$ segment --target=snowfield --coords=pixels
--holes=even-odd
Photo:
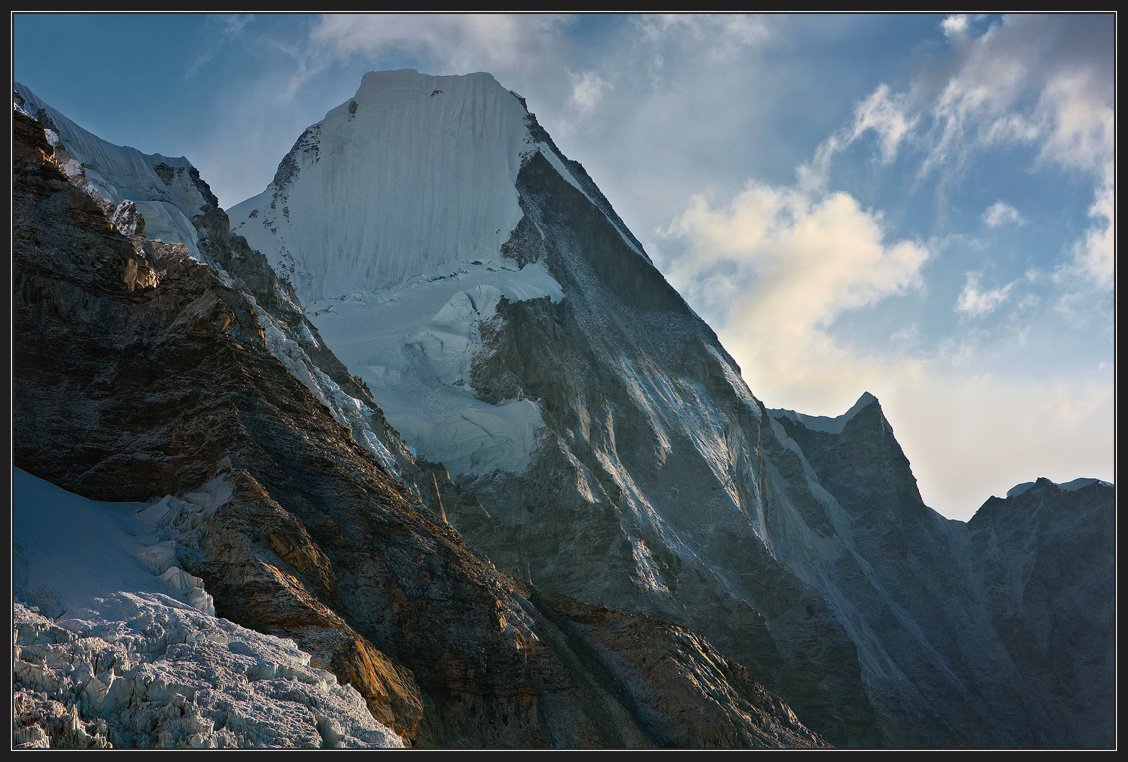
[[[463,265],[383,290],[357,293],[309,304],[307,314],[329,346],[351,371],[363,376],[390,423],[411,442],[417,453],[442,462],[454,474],[480,474],[501,470],[518,473],[524,469],[536,447],[543,421],[539,404],[529,399],[507,400],[495,405],[477,398],[471,382],[471,363],[482,348],[480,325],[494,319],[500,300],[518,301],[540,298],[558,302],[565,296],[542,263],[533,263],[519,269],[516,263],[496,257],[478,264]]]
[[[532,147],[524,122],[525,108],[488,74],[430,77],[411,71],[368,72],[354,98],[331,111],[301,137],[269,188],[229,210],[234,230],[268,257],[274,267],[291,278],[304,304],[366,288],[380,288],[399,283],[433,267],[495,257],[522,216],[514,183],[525,151]]]

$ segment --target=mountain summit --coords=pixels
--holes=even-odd
[[[503,88],[491,75],[427,76],[412,70],[366,73],[355,96],[304,132],[281,163],[270,187],[229,210],[237,232],[267,255],[273,265],[291,279],[304,302],[398,284],[414,277],[444,274],[452,268],[495,260],[523,215],[516,186],[518,172],[532,153],[542,153],[569,181],[579,185],[539,134],[520,96]]]

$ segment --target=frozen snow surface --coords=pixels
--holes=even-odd
[[[94,599],[121,591],[143,591],[163,594],[212,615],[215,609],[200,580],[181,570],[177,563],[177,544],[193,541],[215,509],[230,499],[230,488],[220,477],[183,499],[167,496],[151,504],[95,502],[66,491],[16,468],[13,473],[13,587],[16,597],[52,617],[73,617],[81,615]]]
[[[69,158],[63,169],[72,176],[81,171],[96,191],[116,206],[124,200],[132,200],[145,219],[147,237],[173,243],[183,243],[196,260],[207,261],[198,248],[199,235],[191,219],[209,203],[191,177],[191,165],[185,157],[166,157],[159,154],[144,154],[134,148],[117,146],[90,133],[44,102],[24,85],[15,82],[14,89],[24,101],[23,110],[38,119],[45,115],[53,129],[48,132],[60,139]]]
[[[1076,491],[1095,484],[1099,484],[1103,486],[1112,487],[1111,483],[1094,478],[1089,478],[1081,477],[1056,486],[1068,492]]]
[[[1069,492],[1076,491],[1095,484],[1112,487],[1112,484],[1099,479],[1088,477],[1083,477],[1059,484],[1048,482],[1060,489]],[[1036,486],[1037,482],[1023,482],[1011,488],[1006,494],[1007,499],[1021,496]]]
[[[178,542],[194,538],[207,516],[231,498],[230,488],[221,477],[181,499],[169,496],[151,504],[98,502],[84,499],[17,469],[13,472],[13,747],[20,748],[74,747],[88,748],[270,748],[401,747],[402,739],[372,718],[361,695],[350,686],[341,686],[330,672],[311,666],[310,657],[291,641],[251,631],[218,617],[198,580],[175,566]]]

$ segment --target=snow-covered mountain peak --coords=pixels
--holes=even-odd
[[[199,248],[200,235],[192,219],[215,202],[215,198],[187,158],[144,153],[131,147],[115,145],[87,131],[42,100],[25,85],[14,83],[14,100],[21,99],[20,109],[40,120],[61,142],[63,151],[56,145],[56,153],[61,157],[64,171],[72,177],[81,174],[96,193],[115,206],[124,201],[133,201],[144,219],[148,237],[186,246],[190,255],[201,261],[208,261]]]
[[[1110,483],[1096,478],[1088,477],[1083,477],[1062,483],[1056,483],[1044,477],[1039,477],[1036,481],[1020,483],[1006,492],[1007,499],[1019,497],[1036,488],[1060,490],[1068,492],[1077,491],[1093,485],[1099,485],[1107,487],[1113,487]]]
[[[355,95],[304,131],[280,165],[273,181],[262,193],[231,208],[232,232],[244,236],[293,287],[330,346],[374,391],[390,422],[422,452],[460,473],[521,472],[539,443],[543,422],[538,402],[518,395],[486,401],[476,394],[471,376],[475,359],[482,355],[483,337],[498,329],[493,323],[496,306],[546,298],[555,305],[568,295],[546,253],[545,232],[525,215],[531,200],[518,177],[536,159],[566,183],[574,202],[611,226],[626,248],[614,246],[615,256],[646,256],[582,167],[564,157],[518,95],[506,89],[489,73],[436,77],[411,70],[366,73]]]
[[[355,96],[329,112],[323,120],[307,129],[281,163],[273,183],[262,193],[230,209],[235,231],[267,255],[275,267],[290,279],[305,303],[360,290],[378,290],[423,275],[443,274],[453,266],[497,259],[522,215],[514,182],[526,155],[536,149],[523,104],[488,73],[437,77],[410,70],[366,73]]]
[[[528,142],[525,118],[528,113],[516,95],[502,87],[492,75],[484,72],[461,75],[430,75],[407,69],[391,71],[371,71],[365,74],[354,97],[329,112],[322,124],[325,129],[344,123],[351,123],[363,129],[378,131],[390,122],[405,127],[409,124],[424,132],[417,137],[432,143],[447,136],[455,138],[461,150],[475,149],[495,152],[504,147],[522,154]]]
[[[420,91],[429,96],[433,91],[427,87],[446,87],[445,92],[453,96],[464,95],[476,88],[492,89],[498,94],[513,95],[498,82],[493,75],[487,72],[475,72],[462,75],[430,75],[411,68],[394,70],[369,71],[363,75],[357,94],[358,99],[367,92],[385,93],[395,89]]]
[[[774,409],[768,410],[774,418],[785,418],[800,424],[813,431],[835,434],[841,434],[845,427],[858,413],[872,405],[876,405],[880,413],[880,404],[877,398],[866,390],[859,398],[845,413],[834,417],[809,415],[786,409]]]
[[[434,76],[408,69],[366,73],[354,97],[328,112],[323,120],[306,129],[280,163],[274,179],[262,193],[229,209],[234,231],[267,256],[274,268],[290,280],[305,304],[359,291],[376,291],[406,283],[414,278],[444,275],[459,267],[499,259],[523,216],[516,187],[518,174],[533,154],[540,154],[562,178],[583,194],[609,220],[632,251],[645,258],[644,252],[580,165],[565,158],[527,108],[525,100],[487,73]]]

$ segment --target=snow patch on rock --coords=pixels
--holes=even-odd
[[[1036,481],[1026,482],[1021,483],[1008,490],[1006,494],[1006,498],[1013,498],[1021,496],[1036,486],[1043,481],[1060,489],[1069,492],[1076,491],[1091,486],[1095,484],[1103,486],[1112,487],[1111,483],[1096,478],[1086,477],[1081,477],[1070,481],[1059,484],[1043,478]]]
[[[495,405],[477,398],[471,379],[471,362],[482,350],[481,326],[496,318],[496,309],[501,300],[516,301],[545,298],[558,303],[565,295],[541,262],[518,267],[512,261],[495,258],[450,268],[439,268],[393,288],[351,294],[310,304],[307,313],[329,348],[367,384],[386,417],[416,451],[442,463],[455,474],[483,474],[498,470],[521,473],[538,445],[543,420],[538,402],[528,399],[507,400]]]
[[[354,441],[367,451],[391,473],[398,474],[398,469],[391,451],[373,429],[372,422],[374,413],[366,404],[348,394],[313,362],[303,348],[277,320],[259,306],[252,296],[244,294],[253,304],[258,321],[266,336],[268,349],[285,367],[300,382],[327,408],[337,422],[348,429]],[[308,344],[316,345],[316,340],[304,322],[298,335]]]
[[[1107,487],[1113,487],[1111,483],[1095,478],[1088,478],[1082,477],[1057,485],[1063,490],[1070,492],[1079,490],[1091,486],[1095,484]]]

